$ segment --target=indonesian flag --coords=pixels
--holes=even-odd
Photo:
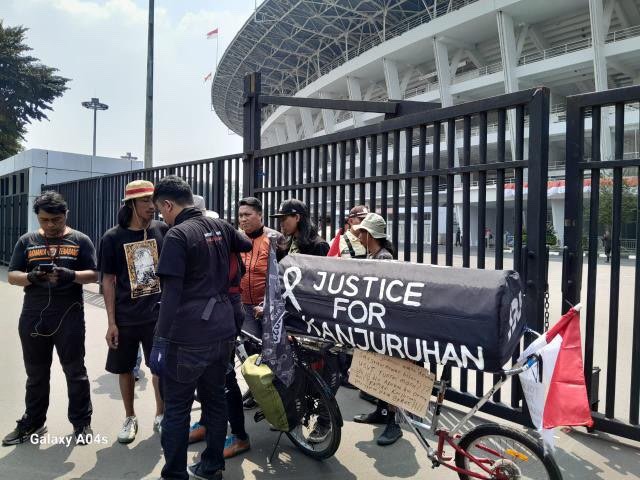
[[[331,243],[330,248],[327,254],[327,257],[340,257],[341,255],[340,245],[340,241],[342,234],[342,229],[339,229]]]
[[[579,311],[581,306],[577,305],[571,309],[545,334],[532,343],[520,356],[521,361],[533,354],[539,355],[539,363],[519,375],[532,421],[541,434],[546,447],[553,449],[553,428],[559,426],[592,426],[593,422],[585,384],[582,356]]]
[[[207,33],[206,38],[209,39],[213,39],[217,37],[218,35],[218,28],[215,28],[215,29]]]
[[[205,84],[208,80],[212,78],[212,72],[209,72],[204,78],[204,79]]]

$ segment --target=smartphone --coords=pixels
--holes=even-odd
[[[52,273],[54,268],[56,265],[52,263],[48,263],[44,264],[40,264],[38,267],[38,269],[42,272],[48,273]]]

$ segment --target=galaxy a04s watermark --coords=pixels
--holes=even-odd
[[[37,445],[43,445],[47,446],[52,445],[62,445],[66,447],[74,446],[78,443],[89,444],[105,445],[109,443],[109,439],[107,436],[96,433],[81,434],[76,439],[75,435],[58,436],[47,433],[45,434],[37,434],[33,433],[29,438],[30,443]]]

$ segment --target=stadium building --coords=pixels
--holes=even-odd
[[[261,71],[263,94],[318,98],[364,100],[402,100],[434,102],[447,106],[542,85],[551,88],[548,215],[562,244],[564,209],[565,106],[567,96],[640,83],[640,0],[265,0],[248,20],[224,53],[212,84],[212,103],[218,116],[234,132],[242,134],[242,92],[244,74]],[[314,137],[381,121],[384,114],[279,107],[263,109],[262,147]],[[624,156],[637,158],[639,149],[638,104],[625,110]],[[602,157],[612,157],[613,111],[603,111],[602,125],[609,134],[602,135]],[[492,224],[491,204],[496,195],[487,181],[488,225]],[[495,152],[496,138],[489,125],[488,156]],[[635,237],[635,225],[627,225],[621,233],[623,238]],[[472,205],[471,245],[478,242]],[[459,189],[455,198],[458,219],[463,198]],[[430,239],[430,211],[425,226],[425,238]],[[637,179],[626,178],[626,182],[637,193]],[[514,128],[509,128],[506,144],[513,143]],[[472,149],[478,145],[477,135],[472,141]],[[462,147],[462,138],[457,138],[457,149]],[[590,132],[590,118],[585,129]]]

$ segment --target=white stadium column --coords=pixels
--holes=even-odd
[[[330,134],[335,132],[335,116],[333,110],[325,109],[321,109],[324,128],[324,134]],[[331,97],[325,92],[320,92],[320,98],[324,98],[327,99]]]
[[[311,110],[307,108],[300,108],[300,112],[302,124],[302,129],[304,133],[305,138],[309,138],[313,137],[314,131],[314,123],[312,115]]]
[[[297,129],[295,118],[291,115],[284,115],[285,123],[287,132],[288,142],[294,142],[300,140]]]
[[[346,78],[347,82],[348,94],[350,100],[358,101],[362,100],[361,86],[359,78],[348,76]],[[359,127],[363,125],[362,118],[362,113],[358,112],[353,112],[352,116],[353,118],[353,127],[355,128]]]
[[[401,96],[399,76],[397,66],[395,62],[386,58],[382,58],[383,66],[388,98],[390,100],[402,100]]]
[[[605,23],[609,23],[606,19],[602,0],[589,0],[589,7],[591,30],[593,59],[595,90],[598,91],[608,90],[607,62],[604,50],[605,38],[608,27]],[[612,154],[611,141],[611,134],[609,120],[609,108],[603,108],[601,112],[602,116],[601,127],[601,156],[602,160],[611,158]]]
[[[457,62],[454,54],[454,61],[450,66],[448,55],[448,48],[446,43],[436,37],[433,37],[434,54],[438,79],[438,84],[441,106],[448,107],[453,105],[453,101],[450,89],[453,68],[457,69]],[[459,165],[457,146],[454,152],[454,164]],[[447,126],[444,126],[445,136],[444,140],[446,143]]]
[[[518,59],[516,49],[517,47],[515,35],[513,17],[502,11],[497,11],[497,18],[498,30],[505,89],[505,93],[517,92],[519,88],[516,70]],[[516,132],[516,117],[514,109],[508,110],[509,130],[510,146],[513,160],[516,160],[515,156]]]
[[[287,143],[287,141],[284,127],[283,125],[278,123],[279,124],[275,124],[275,131],[277,140],[277,144],[280,145]]]

